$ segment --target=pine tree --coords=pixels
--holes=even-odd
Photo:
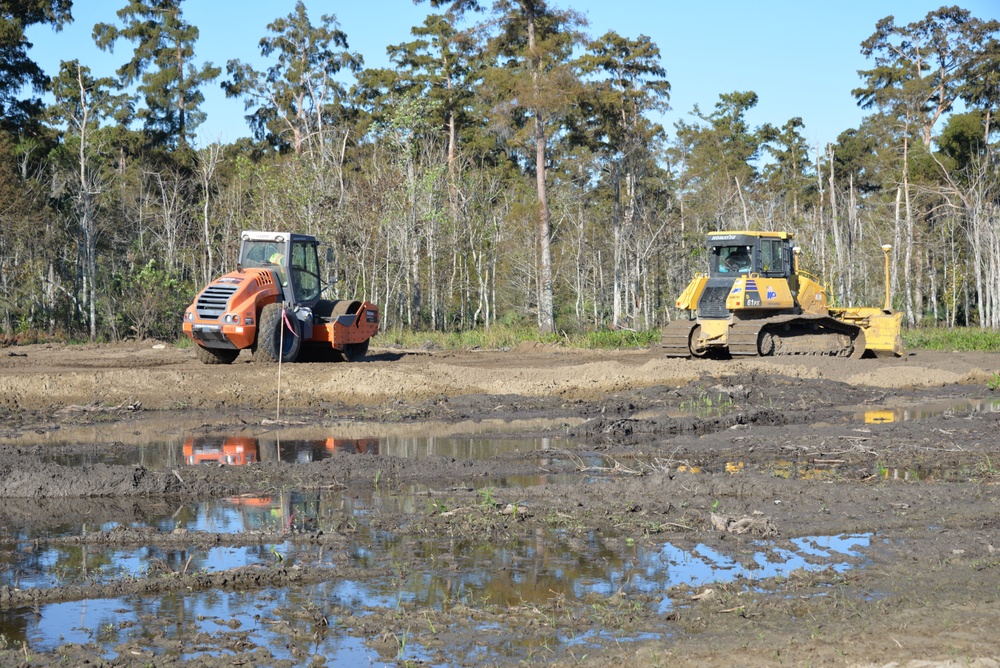
[[[604,77],[589,85],[585,96],[590,113],[590,135],[603,155],[613,194],[612,230],[613,242],[613,270],[614,284],[612,326],[617,329],[622,324],[624,283],[623,269],[624,255],[639,214],[640,182],[645,174],[656,170],[653,151],[658,140],[662,139],[663,129],[645,116],[649,111],[665,111],[668,107],[670,85],[660,61],[659,48],[645,35],[633,40],[611,31],[588,45],[588,52],[579,60],[584,74]],[[639,262],[633,262],[632,293],[637,292]]]
[[[207,62],[199,66],[194,63],[194,46],[199,36],[199,29],[183,20],[180,0],[132,0],[117,13],[123,27],[103,23],[94,26],[93,36],[99,48],[112,51],[119,38],[136,43],[132,59],[116,71],[123,86],[127,87],[140,82],[137,88],[146,105],[136,113],[156,145],[185,146],[194,136],[194,131],[206,116],[199,108],[204,99],[200,86],[219,77],[220,69]]]
[[[48,82],[48,78],[41,69],[27,54],[32,45],[27,39],[25,32],[31,25],[48,24],[59,31],[66,22],[71,21],[71,0],[0,0],[0,129],[13,130],[23,126],[38,116],[42,109],[41,101],[35,97],[24,99],[19,98],[23,89],[28,88],[36,93],[42,92]]]
[[[318,26],[314,26],[310,20],[303,2],[299,0],[293,12],[268,24],[267,29],[272,35],[262,38],[259,44],[261,56],[275,58],[276,62],[263,73],[238,60],[230,60],[227,64],[228,79],[222,85],[228,97],[244,97],[246,109],[254,111],[247,117],[257,138],[281,149],[289,148],[298,155],[308,150],[323,154],[334,134],[331,130],[347,96],[346,88],[336,79],[342,70],[357,72],[362,69],[363,59],[358,53],[350,53],[346,34],[340,28],[334,15],[322,15]]]
[[[514,141],[533,151],[538,213],[537,235],[539,259],[538,294],[538,322],[540,333],[547,334],[555,331],[551,234],[547,182],[548,143],[562,127],[570,111],[579,100],[581,85],[576,65],[571,58],[574,48],[582,43],[583,34],[577,29],[585,25],[585,19],[574,12],[555,9],[543,0],[499,0],[494,4],[492,21],[498,28],[489,40],[488,49],[496,58],[496,64],[484,73],[486,84],[504,119],[514,131]]]

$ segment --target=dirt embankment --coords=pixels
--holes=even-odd
[[[762,372],[809,380],[831,379],[852,386],[875,387],[887,390],[940,387],[957,384],[985,384],[1000,367],[999,355],[920,352],[897,360],[848,360],[818,357],[731,360],[727,361],[665,359],[656,350],[624,351],[586,351],[526,346],[507,352],[435,352],[374,349],[365,363],[337,363],[290,364],[282,368],[281,404],[289,408],[374,407],[396,400],[411,404],[435,398],[480,395],[591,401],[612,394],[656,386],[685,386],[702,378]],[[0,359],[0,409],[54,410],[98,404],[125,407],[135,405],[152,410],[266,408],[276,404],[278,392],[276,367],[259,366],[242,356],[231,366],[204,366],[196,360],[192,350],[151,343],[110,346],[35,345],[9,349]]]

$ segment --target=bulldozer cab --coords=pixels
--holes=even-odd
[[[245,233],[243,237],[240,258],[240,263],[243,268],[261,268],[273,271],[278,282],[282,287],[286,301],[296,304],[310,306],[318,300],[322,289],[317,250],[318,243],[314,236],[280,233]]]
[[[794,274],[793,255],[789,235],[782,234],[752,233],[721,233],[709,236],[708,245],[710,256],[710,273],[711,277],[730,278],[752,274],[776,278],[781,277],[788,278]]]

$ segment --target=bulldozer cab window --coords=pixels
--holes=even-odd
[[[317,253],[315,244],[310,242],[293,242],[291,253],[291,268],[293,288],[297,302],[308,302],[318,298],[321,290]]]
[[[736,273],[745,274],[750,272],[751,268],[751,256],[750,247],[741,245],[742,246],[728,246],[718,247],[714,263],[715,272],[724,274],[729,273]]]
[[[786,259],[786,254],[783,249],[784,243],[780,240],[762,239],[760,248],[761,274],[768,276],[787,276],[789,272],[785,265]]]

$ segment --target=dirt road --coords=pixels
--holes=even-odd
[[[905,665],[922,660],[966,666],[1000,659],[1000,486],[1000,398],[986,387],[1000,370],[1000,355],[915,351],[900,360],[801,358],[716,361],[664,359],[657,351],[581,351],[525,345],[511,351],[457,352],[378,349],[362,364],[288,364],[281,369],[280,420],[277,369],[243,361],[224,367],[202,366],[190,351],[150,343],[114,346],[27,346],[0,350],[0,525],[5,533],[0,612],[17,621],[0,630],[0,664],[231,665],[235,656],[262,665],[323,665],[322,640],[332,634],[360,639],[364,651],[383,663],[587,665]],[[450,582],[443,599],[364,607],[328,597],[268,608],[268,639],[236,620],[216,634],[205,634],[194,622],[175,633],[155,633],[156,616],[146,611],[110,636],[53,647],[36,643],[49,606],[74,601],[182,599],[194,592],[265,592],[283,602],[339,579],[404,590],[412,573]],[[201,436],[254,433],[254,447],[265,448],[260,431],[280,432],[285,441],[335,427],[385,438],[414,433],[545,439],[546,454],[509,447],[486,457],[402,456],[385,449],[376,457],[339,454],[304,463],[259,461],[243,467],[107,464],[100,457],[169,431]],[[293,489],[339,499],[379,498],[377,514],[288,513],[280,531],[169,531],[148,521],[194,501],[282,494]],[[156,549],[186,554],[187,564],[160,560],[134,575],[64,581],[51,586],[21,586],[16,574],[29,534],[31,549]],[[191,554],[268,545],[270,568],[190,569]],[[721,574],[681,582],[665,578],[656,561],[672,550],[710,556]],[[510,573],[510,582],[468,597],[452,588],[485,574]],[[806,551],[802,568],[771,573],[771,561]],[[384,545],[372,562],[359,557],[359,541]],[[294,568],[273,556],[276,544],[298,555]],[[531,599],[521,584],[527,571],[537,586]],[[383,500],[386,493],[408,500],[397,508]],[[833,550],[828,540],[847,541],[855,547]],[[545,484],[510,484],[531,477]]]

